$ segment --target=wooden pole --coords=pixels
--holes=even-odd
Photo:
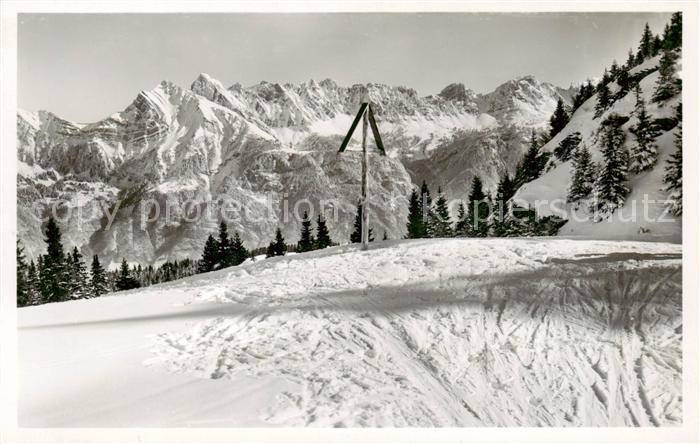
[[[368,106],[363,115],[362,144],[362,188],[361,192],[362,210],[362,221],[361,232],[362,250],[367,250],[369,245],[369,215],[368,206],[369,202],[368,195],[368,155],[367,144],[368,122]]]

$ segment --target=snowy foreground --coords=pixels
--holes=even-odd
[[[586,241],[554,239],[455,239],[380,242],[364,253],[353,246],[261,261],[132,292],[95,299],[19,309],[20,394],[19,420],[22,427],[181,426],[210,427],[231,426],[639,426],[675,425],[681,423],[681,245],[654,243]]]

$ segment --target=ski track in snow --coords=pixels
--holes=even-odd
[[[269,425],[302,426],[663,426],[682,422],[681,380],[681,245],[646,243],[555,240],[462,239],[435,241],[385,242],[365,253],[354,247],[341,247],[308,254],[266,260],[211,274],[211,280],[198,279],[190,303],[212,302],[247,306],[240,314],[209,318],[187,328],[158,334],[148,365],[204,379],[232,381],[245,377],[282,379],[286,385],[260,413],[260,420]]]

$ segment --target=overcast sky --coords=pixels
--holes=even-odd
[[[310,79],[332,78],[342,85],[375,82],[413,87],[422,95],[435,94],[449,83],[460,82],[477,92],[486,92],[516,76],[532,74],[540,80],[563,86],[601,75],[614,58],[623,64],[629,47],[636,47],[645,22],[649,22],[653,30],[660,33],[671,13],[592,13],[485,14],[481,13],[423,14],[410,13],[366,14],[22,14],[19,18],[18,64],[19,106],[30,111],[45,109],[76,122],[96,121],[125,108],[141,90],[150,89],[166,78],[187,88],[200,72],[206,72],[228,86],[236,82],[248,86],[262,80],[296,83]]]

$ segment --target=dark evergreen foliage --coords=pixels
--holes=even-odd
[[[306,210],[303,215],[301,231],[300,235],[300,239],[295,250],[299,253],[310,251],[314,249],[315,244],[315,240],[312,234],[311,221]]]
[[[288,248],[286,244],[280,228],[276,228],[275,241],[270,242],[269,247],[268,245],[266,256],[269,257],[279,256],[283,256],[287,253]]]
[[[636,100],[635,111],[635,115],[637,119],[637,124],[629,130],[635,135],[636,142],[631,151],[630,156],[630,170],[634,173],[638,173],[652,169],[656,163],[658,155],[657,148],[655,141],[659,134],[650,117],[646,110],[645,102],[642,96],[641,88],[638,84],[635,89]]]
[[[471,188],[468,198],[469,200],[467,211],[467,216],[468,236],[483,237],[488,234],[488,221],[490,213],[490,208],[491,204],[483,190],[482,182],[479,176],[474,176],[472,181]]]
[[[452,222],[450,217],[446,198],[439,187],[438,192],[438,196],[429,214],[427,228],[428,236],[432,238],[438,238],[451,237],[453,233],[452,228]]]
[[[94,255],[91,265],[90,295],[93,297],[98,297],[108,292],[109,290],[106,274],[104,269],[100,263],[97,255]]]
[[[323,249],[328,247],[332,245],[332,241],[330,237],[329,231],[325,219],[319,214],[317,218],[317,224],[316,247],[318,249]]]
[[[567,201],[574,202],[589,196],[593,188],[595,181],[595,167],[592,161],[591,155],[585,144],[577,148],[573,157],[572,170],[572,178],[567,195]]]
[[[679,54],[674,50],[667,50],[664,51],[659,63],[659,76],[657,80],[656,87],[652,100],[656,103],[665,101],[673,97],[681,91],[681,86],[680,79],[677,78],[675,64]]]
[[[616,115],[612,115],[602,123],[601,140],[603,159],[603,164],[600,168],[593,190],[593,197],[590,209],[596,213],[594,219],[599,220],[623,205],[629,190],[627,186],[628,154],[623,146],[625,139],[625,133],[620,127],[628,118]]]
[[[60,230],[54,218],[50,217],[45,230],[45,241],[47,244],[47,252],[43,257],[43,265],[40,270],[40,288],[42,299],[46,302],[57,302],[66,300],[69,294],[68,276],[65,258],[61,241],[61,235]]]
[[[16,302],[18,307],[29,305],[29,286],[27,280],[27,269],[28,267],[23,253],[23,249],[20,245],[19,240],[17,240],[16,245]]]
[[[216,269],[218,265],[219,261],[220,253],[218,241],[210,234],[206,240],[202,255],[198,265],[198,272],[201,273],[208,272]]]
[[[569,115],[565,107],[563,100],[559,98],[554,112],[550,120],[550,137],[553,137],[557,134],[568,124],[569,120]]]
[[[679,103],[676,109],[676,117],[679,123],[676,133],[674,135],[674,143],[675,151],[668,160],[668,164],[665,169],[664,182],[666,186],[665,190],[670,193],[669,198],[670,202],[669,207],[670,212],[677,216],[681,216],[683,211],[682,198],[682,174],[683,170],[682,165],[683,161],[682,150],[682,105]]]
[[[132,276],[129,266],[125,258],[123,258],[120,267],[118,276],[115,283],[115,290],[120,291],[135,289],[140,287],[140,283],[136,278]]]
[[[554,150],[553,153],[556,158],[563,162],[568,161],[571,157],[572,154],[582,140],[580,132],[573,132],[564,138]]]
[[[422,203],[417,191],[413,189],[409,201],[407,228],[407,238],[412,239],[422,238],[425,234],[425,229],[422,211]]]
[[[360,200],[358,203],[353,232],[351,233],[350,240],[351,243],[362,243],[362,204]],[[368,233],[368,242],[374,242],[373,230],[372,228],[369,228]]]

